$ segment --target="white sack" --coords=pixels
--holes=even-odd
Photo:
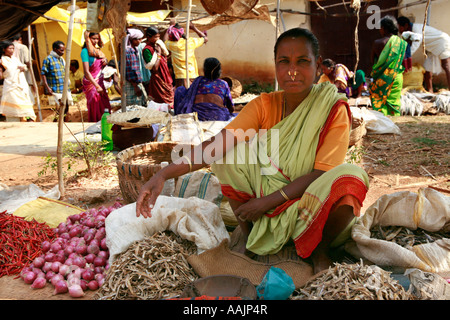
[[[350,107],[351,112],[353,118],[363,119],[365,122],[365,126],[367,130],[367,134],[394,134],[401,135],[401,132],[399,128],[395,123],[382,113],[378,111],[368,109],[364,107],[363,108],[355,107]]]
[[[371,228],[377,225],[406,227],[412,230],[420,228],[430,232],[444,231],[448,232],[450,228],[450,197],[430,188],[424,188],[417,193],[406,191],[381,196],[375,203],[368,208],[364,214],[355,224],[352,228],[352,237],[361,256],[380,266],[394,266],[408,268],[416,268],[428,272],[450,272],[450,239],[444,238],[431,243],[412,246],[411,250],[403,247],[391,241],[371,238]]]
[[[184,239],[194,242],[198,248],[198,253],[211,249],[217,246],[225,239],[229,239],[229,235],[221,216],[219,207],[211,202],[194,197],[185,199],[181,198],[163,196],[159,196],[152,211],[152,218],[136,217],[136,202],[112,211],[105,221],[106,237],[106,241],[110,254],[109,263],[111,264],[119,254],[127,250],[130,245],[134,242],[161,231],[170,230]]]

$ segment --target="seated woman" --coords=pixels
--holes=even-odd
[[[198,112],[198,119],[201,121],[227,121],[231,119],[234,108],[230,90],[228,83],[220,78],[221,74],[221,63],[215,58],[207,58],[204,62],[204,76],[197,77],[188,90],[183,86],[178,87],[175,92],[174,111],[175,115],[194,112]]]
[[[136,216],[151,217],[151,211],[167,179],[177,177],[210,164],[213,171],[222,185],[222,192],[228,199],[244,236],[242,240],[245,249],[258,255],[275,254],[292,241],[300,258],[311,258],[315,273],[328,268],[332,262],[330,255],[333,249],[349,236],[347,232],[358,215],[368,188],[368,175],[361,167],[343,162],[348,148],[351,114],[345,95],[338,93],[336,87],[330,83],[314,84],[321,63],[318,40],[308,29],[295,28],[286,31],[277,39],[274,50],[276,78],[282,91],[264,93],[247,104],[236,117],[216,136],[196,146],[193,151],[174,161],[168,166],[157,172],[141,189],[136,205]]]
[[[336,64],[332,59],[326,59],[322,61],[321,68],[323,74],[321,76],[318,83],[322,83],[326,81],[336,85],[338,92],[345,93],[349,97],[353,97],[357,98],[361,97],[362,92],[365,86],[365,73],[361,70],[357,70],[355,74],[351,71],[343,64]]]

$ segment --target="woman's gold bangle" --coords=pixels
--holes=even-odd
[[[193,171],[192,170],[192,163],[190,159],[187,155],[186,155],[181,158],[185,158],[187,161],[189,165],[189,172]]]
[[[281,189],[279,189],[280,194],[283,196],[286,201],[290,201],[289,197],[287,196],[282,187]]]

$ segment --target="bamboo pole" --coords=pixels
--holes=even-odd
[[[32,44],[34,40],[31,35],[31,28],[32,27],[28,26],[28,35],[29,55],[29,60],[30,62],[29,71],[32,79],[33,85],[35,92],[36,102],[38,107],[38,111],[39,117],[40,122],[43,122],[42,114],[41,109],[39,93],[39,89],[35,78],[32,60],[33,62],[32,54],[32,50],[33,46]]]
[[[71,53],[74,17],[76,2],[76,0],[72,0],[69,24],[68,31],[68,36],[66,48],[66,54],[65,73],[63,89],[62,98],[60,104],[59,110],[58,125],[58,132],[57,155],[57,166],[59,189],[62,198],[65,194],[63,174],[62,151],[62,145],[64,117],[65,108],[68,103],[68,89],[70,66]]]
[[[187,15],[186,30],[186,40],[185,49],[186,77],[186,88],[187,90],[190,86],[189,73],[189,38],[190,20],[192,4],[192,0],[189,0]]]
[[[276,24],[275,37],[275,41],[277,41],[279,34],[279,29],[280,11],[280,4],[281,0],[277,0],[276,17]],[[278,89],[278,83],[276,77],[275,79],[275,91],[279,90]]]
[[[126,81],[126,48],[129,36],[128,37],[128,33],[122,40],[121,49],[121,60],[120,71],[122,75],[120,79],[122,91],[121,100],[121,108],[122,112],[126,112],[126,108],[127,104],[126,102],[127,98],[127,94],[125,89]]]

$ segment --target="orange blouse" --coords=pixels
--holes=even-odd
[[[228,124],[225,128],[229,130],[234,130],[233,133],[239,141],[249,140],[253,136],[246,136],[242,133],[250,129],[254,129],[255,134],[259,129],[269,129],[276,125],[281,120],[283,108],[283,91],[278,91],[271,93],[263,93],[258,97],[251,101],[241,110],[236,118]],[[317,151],[314,168],[318,170],[327,171],[338,165],[343,163],[347,152],[349,141],[350,123],[347,111],[346,104],[341,103],[328,129],[328,131],[323,138],[323,143]]]

